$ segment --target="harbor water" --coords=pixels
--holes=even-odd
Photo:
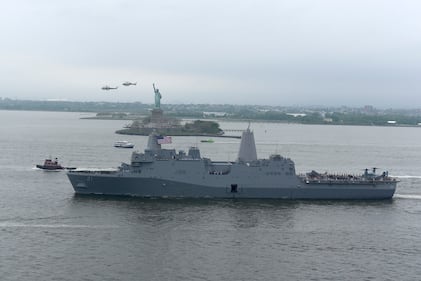
[[[332,126],[267,123],[251,123],[250,127],[254,132],[259,159],[274,153],[293,159],[298,173],[310,172],[362,173],[365,168],[377,167],[380,171],[386,170],[400,181],[394,199],[379,201],[339,201],[223,200],[147,199],[105,196],[76,196],[64,171],[48,172],[34,168],[48,157],[57,157],[62,165],[71,167],[110,168],[129,161],[132,149],[113,148],[115,141],[126,140],[135,144],[134,150],[144,150],[148,137],[118,135],[114,132],[130,122],[122,120],[94,120],[80,119],[93,114],[78,113],[12,111],[0,111],[0,273],[3,280],[227,280],[418,280],[421,272],[421,127]],[[214,143],[202,142],[200,137],[173,137],[173,142],[164,147],[187,150],[191,146],[199,146],[202,156],[221,161],[234,161],[237,156],[240,140],[233,138],[213,138]],[[240,134],[232,130],[247,129],[248,122],[219,122],[228,134]]]

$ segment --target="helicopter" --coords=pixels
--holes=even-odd
[[[128,86],[135,85],[133,86],[137,85],[137,82],[131,83],[133,82],[125,81],[127,82],[122,83],[122,85],[127,86]]]
[[[113,90],[118,89],[117,85],[116,87],[111,87],[107,85],[105,86],[104,86],[100,89],[105,90],[109,91],[107,90]]]

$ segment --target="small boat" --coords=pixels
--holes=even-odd
[[[62,166],[58,163],[58,159],[56,158],[53,160],[49,159],[45,159],[44,164],[42,165],[37,164],[36,167],[40,169],[47,170],[62,170],[66,168]]]
[[[117,141],[114,143],[114,147],[121,148],[134,148],[134,144],[127,141]]]
[[[65,167],[61,165],[58,163],[58,159],[56,158],[53,160],[48,158],[47,160],[46,158],[43,165],[37,164],[36,166],[37,168],[49,171],[70,170],[74,170],[77,168],[75,167]]]
[[[214,140],[212,139],[205,139],[200,141],[203,143],[214,143]]]

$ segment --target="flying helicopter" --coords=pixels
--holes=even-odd
[[[105,86],[104,86],[100,89],[105,90],[109,91],[107,90],[113,90],[118,89],[117,85],[116,87],[111,87],[107,85]]]
[[[132,83],[132,82],[127,81],[121,84],[125,86],[137,85],[137,82]]]

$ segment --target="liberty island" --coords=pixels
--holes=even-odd
[[[161,103],[162,95],[157,87],[153,83],[154,97],[155,102],[154,106],[150,111],[150,116],[145,118],[142,120],[136,120],[130,125],[123,129],[116,131],[117,134],[136,135],[149,135],[154,131],[164,135],[181,136],[194,136],[229,137],[238,138],[238,136],[225,136],[224,131],[219,128],[219,123],[212,121],[196,120],[193,122],[186,123],[184,126],[180,124],[180,119],[164,116],[164,112],[161,108]]]

